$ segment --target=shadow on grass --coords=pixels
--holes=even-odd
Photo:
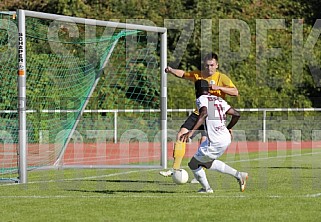
[[[261,169],[259,168],[263,169],[261,168],[274,169],[304,169],[308,170],[317,169],[321,169],[321,167],[305,167],[293,166],[289,167],[283,166],[285,167],[275,166],[263,166],[261,167],[250,167],[252,168]]]
[[[73,189],[69,190],[66,191],[70,191],[76,192],[91,193],[96,193],[107,194],[124,193],[152,193],[161,194],[172,193],[176,193],[178,192],[171,191],[153,190],[80,190]]]
[[[309,170],[314,169],[321,169],[320,167],[299,167],[294,166],[292,167],[269,167],[267,168],[278,169],[305,169]]]
[[[129,179],[121,180],[117,179],[113,180],[98,180],[94,179],[92,180],[78,180],[76,181],[98,182],[115,183],[144,183],[151,184],[168,185],[177,185],[170,180],[169,182],[163,181],[147,180],[127,180]]]
[[[131,193],[152,194],[167,194],[180,193],[177,191],[172,191],[156,189],[155,190],[151,189],[131,189],[132,188],[128,187],[129,189],[116,189],[118,188],[107,190],[96,190],[76,189],[74,188],[70,189],[66,189],[66,191],[78,192],[87,193],[95,193],[106,194],[127,193]],[[177,184],[174,184],[171,180],[167,182],[167,181],[144,180],[132,180],[126,179],[122,180],[118,179],[112,180],[96,180],[92,179],[88,180],[89,179],[85,180],[79,180],[77,181],[88,182],[94,182],[105,183],[103,182],[110,183],[133,183],[133,186],[137,186],[139,183],[144,184],[153,184],[163,186],[177,186]]]

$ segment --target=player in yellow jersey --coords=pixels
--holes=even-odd
[[[203,79],[208,81],[211,88],[209,89],[210,94],[223,98],[227,95],[234,96],[238,96],[238,91],[236,87],[228,76],[218,71],[218,58],[217,54],[213,53],[209,53],[204,57],[203,62],[204,70],[199,70],[188,72],[179,69],[175,69],[168,66],[165,70],[166,73],[171,73],[177,77],[186,79],[194,82],[200,79]],[[180,129],[176,137],[176,141],[174,147],[173,156],[174,160],[173,165],[171,170],[165,171],[161,171],[160,174],[166,177],[171,176],[174,170],[180,169],[181,163],[184,156],[185,152],[186,143],[180,141],[180,137],[187,132],[192,129],[195,124],[198,117],[198,112],[196,109],[187,119],[183,124]],[[204,131],[204,127],[203,125],[198,129],[197,133],[201,132],[201,137],[200,144],[206,140],[206,134]]]

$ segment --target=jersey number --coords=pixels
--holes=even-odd
[[[221,104],[214,104],[215,107],[218,112],[219,116],[219,117],[222,123],[225,119],[226,117],[226,116],[224,112],[223,108]]]

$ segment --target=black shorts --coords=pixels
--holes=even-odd
[[[200,166],[205,168],[208,169],[212,166],[214,160],[209,162],[203,163],[199,161],[194,157],[192,157],[192,158],[188,164],[188,165],[191,170],[195,170],[199,168]]]
[[[186,120],[181,127],[181,128],[185,128],[189,130],[192,130],[198,118],[198,115],[193,112]],[[204,125],[201,125],[195,132],[191,138],[195,137],[198,133],[201,133],[202,136],[207,136],[207,134],[206,134]]]

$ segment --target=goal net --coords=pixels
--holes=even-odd
[[[139,25],[93,20],[20,10],[18,14],[14,13],[1,13],[0,18],[0,58],[1,86],[0,135],[2,143],[0,149],[0,172],[3,178],[19,172],[20,182],[26,182],[26,171],[32,169],[65,167],[88,168],[127,167],[146,168],[166,167],[166,76],[163,72],[166,62],[166,29],[154,26]],[[17,82],[17,66],[19,70]]]

